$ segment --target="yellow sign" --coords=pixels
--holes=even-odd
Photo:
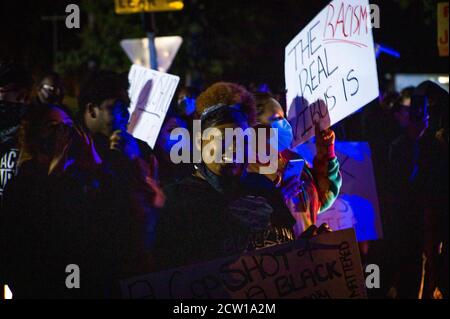
[[[443,3],[438,3],[438,39],[439,55],[442,57],[449,57],[449,5],[448,1]]]
[[[175,11],[182,10],[184,6],[183,0],[115,0],[115,12],[118,14],[129,14],[145,12],[171,11]]]

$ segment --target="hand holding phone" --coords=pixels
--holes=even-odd
[[[296,159],[294,160],[290,160],[287,165],[284,171],[283,176],[283,182],[286,182],[294,177],[298,177],[300,176],[305,164],[305,160],[303,159]]]

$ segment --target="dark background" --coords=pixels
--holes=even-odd
[[[257,83],[267,83],[276,90],[282,90],[284,86],[284,48],[292,38],[330,1],[312,0],[185,0],[185,9],[178,12],[156,13],[158,35],[181,35],[184,41],[170,72],[181,76],[183,80],[201,86],[219,80],[229,80],[244,84]],[[43,0],[37,1],[0,1],[0,58],[20,61],[31,68],[35,77],[54,68],[74,82],[85,74],[88,67],[108,68],[123,72],[129,68],[130,62],[118,44],[121,39],[144,37],[140,15],[115,15],[113,0]],[[375,41],[401,52],[400,60],[383,54],[378,60],[380,80],[382,86],[386,74],[405,73],[448,73],[448,58],[438,57],[437,41],[436,0],[388,0],[371,2],[378,4],[381,10],[381,28],[374,30]],[[58,54],[53,54],[52,22],[42,20],[42,16],[65,15],[65,6],[70,3],[79,4],[82,16],[80,29],[66,29],[64,20],[58,21]]]

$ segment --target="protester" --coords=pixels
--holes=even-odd
[[[169,111],[162,126],[162,127],[157,139],[154,153],[158,162],[158,179],[161,186],[165,186],[179,181],[192,174],[194,168],[192,164],[188,163],[174,163],[171,158],[171,152],[175,144],[183,143],[183,147],[192,152],[192,148],[191,139],[186,136],[177,140],[171,140],[171,134],[174,129],[180,128],[188,130],[192,135],[191,125],[188,124],[188,120],[180,115],[172,111]]]
[[[12,249],[2,246],[9,267],[3,271],[16,297],[21,298],[101,298],[118,296],[119,279],[151,271],[153,266],[152,250],[158,213],[153,209],[158,206],[153,190],[154,185],[147,180],[124,178],[125,173],[135,176],[132,165],[129,172],[121,172],[118,167],[103,162],[96,150],[92,139],[81,130],[74,127],[72,120],[64,110],[55,106],[39,106],[30,111],[22,125],[20,148],[20,165],[18,173],[5,194],[5,214],[2,219],[2,244],[14,242]],[[66,266],[76,264],[82,271],[83,284],[81,289],[68,290],[63,280],[67,277]]]
[[[295,230],[296,236],[300,235],[311,226],[316,223],[317,215],[321,212],[329,208],[337,197],[342,183],[342,179],[339,170],[339,163],[334,153],[334,132],[328,129],[321,132],[316,126],[316,141],[317,155],[314,161],[314,168],[307,164],[298,178],[298,181],[287,180],[283,180],[283,174],[287,165],[290,160],[303,158],[290,149],[294,138],[291,126],[285,117],[284,112],[280,104],[268,93],[256,93],[255,96],[258,115],[257,120],[260,125],[277,129],[278,133],[277,143],[276,147],[278,151],[278,168],[275,174],[264,175],[276,185],[290,185],[290,188],[297,188],[292,194],[285,194],[284,199],[290,211],[296,222]],[[249,172],[257,173],[260,164],[249,165]]]
[[[423,95],[428,99],[429,113],[429,127],[425,133],[423,151],[421,155],[429,166],[426,172],[430,189],[429,196],[424,198],[428,204],[425,210],[425,219],[424,223],[425,239],[424,257],[425,261],[424,272],[426,275],[424,279],[424,287],[423,298],[433,298],[438,290],[443,296],[448,299],[448,272],[449,274],[448,261],[449,219],[449,204],[448,200],[449,186],[448,178],[449,160],[449,117],[448,112],[449,98],[449,94],[436,83],[429,81],[425,81],[417,87],[415,94]]]
[[[179,91],[178,95],[177,104],[174,111],[176,113],[187,120],[192,119],[196,112],[196,101],[200,93],[198,89],[194,87],[188,86],[189,87],[184,87]]]
[[[93,138],[95,146],[106,165],[116,166],[116,170],[119,174],[123,174],[125,179],[132,178],[147,179],[154,194],[154,204],[160,207],[165,198],[154,178],[156,174],[156,160],[151,149],[148,144],[135,138],[126,131],[130,117],[128,109],[130,101],[128,95],[128,79],[120,74],[108,71],[99,71],[92,74],[81,89],[79,100],[79,110],[78,119],[81,127],[85,129]],[[134,172],[137,176],[130,176],[130,172]]]
[[[243,86],[227,82],[216,83],[201,94],[194,88],[183,88],[167,114],[153,149],[127,132],[130,117],[127,78],[110,71],[94,71],[82,87],[79,98],[79,112],[75,124],[70,113],[62,104],[64,89],[60,75],[48,73],[40,83],[38,95],[33,104],[27,108],[32,81],[25,69],[17,64],[1,62],[0,67],[0,197],[2,204],[0,219],[0,258],[9,262],[0,264],[0,282],[7,281],[17,298],[97,298],[118,296],[118,280],[133,276],[243,253],[331,231],[327,224],[316,226],[317,216],[331,206],[339,194],[342,182],[338,160],[334,152],[335,134],[331,129],[322,130],[316,125],[315,142],[317,153],[312,165],[307,162],[301,173],[289,178],[284,178],[290,161],[304,158],[293,146],[294,134],[281,105],[268,89],[251,94]],[[361,113],[356,121],[368,120],[360,137],[368,139],[373,149],[382,210],[388,263],[382,264],[391,298],[431,298],[441,294],[448,297],[448,182],[448,94],[432,82],[424,82],[416,88],[387,93],[368,117]],[[249,161],[259,151],[249,149],[249,143],[238,144],[224,139],[226,129],[255,129],[260,141],[259,128],[267,130],[263,139],[267,150],[276,149],[275,171],[268,173],[261,172],[270,165],[256,158],[256,163]],[[174,163],[171,153],[175,144],[194,152],[193,146],[199,148],[202,159],[200,164]],[[65,268],[71,263],[81,267],[83,289],[67,290]],[[172,140],[171,134],[176,128],[188,130],[191,138]],[[200,119],[201,131],[195,136],[192,126],[192,119]],[[207,134],[211,128],[220,132],[220,136]],[[270,129],[277,129],[277,137],[270,136]],[[240,162],[238,153],[246,154]]]
[[[261,248],[293,240],[301,235],[305,236],[317,234],[317,228],[310,219],[304,219],[305,214],[291,214],[289,210],[292,198],[298,196],[302,183],[308,180],[301,181],[300,176],[283,182],[281,187],[280,178],[283,168],[275,167],[276,172],[267,178],[258,174],[262,164],[249,164],[248,172],[253,174],[245,174],[241,179],[241,193],[254,196],[260,196],[266,199],[275,211],[271,215],[270,224],[264,232],[256,235],[253,239],[254,248]],[[284,150],[286,154],[292,155],[291,159],[299,157],[292,152],[286,150],[291,146],[293,137],[292,129],[284,129],[290,127],[286,120],[281,121],[284,113],[278,102],[268,93],[262,93],[256,94],[256,104],[253,98],[245,89],[234,84],[221,82],[213,85],[200,95],[198,101],[198,107],[208,107],[214,103],[227,102],[245,103],[246,115],[251,118],[254,114],[258,115],[254,123],[260,123],[253,128],[265,127],[268,133],[272,122],[287,124],[282,127],[276,127],[279,131],[277,139],[279,150]],[[288,161],[279,156],[277,163],[284,168]],[[336,193],[322,209],[329,207],[339,191],[337,188]],[[321,225],[319,232],[326,231],[328,225]],[[338,177],[336,186],[341,185]],[[337,166],[335,173],[340,174]],[[274,189],[277,183],[280,189]],[[311,187],[306,185],[306,189]]]
[[[30,73],[22,66],[13,62],[0,61],[0,209],[4,190],[7,184],[14,176],[19,155],[18,152],[18,134],[20,122],[26,111],[30,96],[31,87],[33,82]]]
[[[61,77],[57,72],[51,72],[44,75],[41,80],[39,84],[36,100],[36,105],[50,104],[63,105],[63,102],[65,94],[65,90],[63,81]]]
[[[196,102],[197,108],[197,115],[202,114],[201,110],[220,104],[229,105],[233,105],[237,104],[241,105],[242,112],[246,113],[250,126],[254,126],[256,119],[256,111],[254,98],[251,93],[247,91],[244,87],[234,83],[224,82],[219,82],[214,84],[201,93]]]
[[[273,211],[270,217],[270,224],[262,231],[252,234],[248,249],[253,249],[262,248],[291,241],[295,239],[295,235],[293,229],[295,222],[286,205],[280,190],[274,191],[272,182],[261,175],[255,174],[248,176],[246,172],[240,179],[239,187],[241,196],[247,195],[252,196],[261,197],[268,201]],[[214,84],[201,93],[197,101],[197,109],[202,110],[212,107],[216,104],[235,104],[240,105],[242,110],[253,125],[257,124],[257,112],[255,99],[252,94],[243,87],[234,83],[222,82]],[[297,185],[287,185],[295,188]],[[259,165],[256,169],[259,171]]]
[[[166,205],[162,211],[157,233],[157,251],[156,255],[159,267],[163,269],[217,258],[241,252],[247,247],[250,231],[256,227],[266,228],[272,209],[263,202],[253,201],[249,206],[245,217],[234,214],[230,205],[239,198],[238,191],[238,183],[241,176],[245,171],[246,163],[213,163],[209,164],[203,161],[193,175],[164,189],[167,197]],[[244,129],[249,127],[247,118],[238,105],[221,105],[203,109],[201,117],[202,132],[210,128],[214,128],[223,132],[227,128],[240,128]],[[214,139],[202,142],[201,149],[221,149],[222,140]]]
[[[437,284],[437,260],[440,245],[446,241],[445,236],[446,227],[440,228],[448,213],[448,202],[444,194],[448,194],[448,180],[442,174],[448,170],[448,153],[443,152],[438,139],[436,133],[445,127],[444,121],[440,130],[438,102],[432,112],[432,101],[424,90],[420,89],[422,83],[411,98],[408,121],[403,134],[392,142],[389,155],[390,161],[390,174],[391,178],[388,183],[391,192],[396,195],[396,200],[392,202],[391,214],[386,232],[388,241],[396,254],[391,257],[396,270],[394,277],[392,295],[398,298],[431,298]],[[447,97],[448,102],[448,93],[444,93],[443,100]],[[425,269],[426,277],[422,277]]]
[[[118,279],[151,271],[153,266],[152,250],[159,207],[164,205],[164,195],[153,178],[149,162],[145,161],[137,142],[125,131],[128,119],[126,86],[117,75],[109,73],[98,77],[81,92],[83,127],[79,129],[75,128],[69,114],[60,106],[44,104],[32,108],[21,126],[20,159],[19,173],[5,196],[5,214],[2,218],[3,233],[2,246],[10,240],[16,243],[13,250],[3,250],[9,266],[4,272],[16,296],[20,298],[35,297],[99,298],[117,296]],[[64,283],[66,266],[74,263],[83,270],[84,285],[82,289],[68,290]],[[26,270],[19,265],[31,265]]]
[[[65,267],[75,261],[81,265],[86,266],[81,253],[91,256],[84,240],[94,239],[85,232],[83,210],[76,211],[75,207],[85,202],[74,196],[81,186],[76,188],[74,183],[69,186],[60,179],[62,173],[75,163],[95,166],[99,161],[93,148],[86,145],[72,150],[77,134],[70,116],[60,107],[46,105],[31,107],[21,126],[20,134],[20,163],[17,176],[9,185],[5,194],[4,209],[1,219],[1,259],[9,262],[2,264],[2,274],[13,291],[16,298],[56,297],[68,296],[63,283]],[[84,140],[81,135],[77,144],[81,146]],[[91,268],[85,267],[87,278],[89,276]],[[67,158],[70,153],[72,159]]]
[[[197,114],[201,121],[202,137],[209,129],[216,129],[221,132],[218,138],[207,138],[199,145],[201,153],[208,155],[213,150],[213,156],[221,161],[208,161],[202,156],[202,163],[197,166],[193,176],[165,188],[167,199],[166,205],[162,213],[157,235],[157,259],[160,263],[159,268],[163,269],[241,253],[279,243],[279,237],[294,239],[292,228],[278,233],[274,232],[272,217],[274,210],[266,198],[257,194],[249,194],[242,184],[242,178],[247,172],[247,162],[238,162],[238,152],[248,154],[248,144],[227,143],[223,137],[226,129],[251,129],[250,123],[256,123],[256,110],[253,96],[238,84],[221,82],[213,85],[200,95],[197,101]],[[226,158],[231,155],[226,151],[232,146],[233,158]],[[290,226],[294,226],[294,221],[285,207],[284,208],[292,222]]]

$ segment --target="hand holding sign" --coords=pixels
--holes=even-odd
[[[296,36],[286,48],[285,74],[287,91],[288,118],[294,130],[296,145],[301,144],[314,136],[314,126],[319,125],[320,129],[324,130],[353,113],[374,99],[378,96],[378,82],[374,44],[370,25],[369,4],[367,0],[353,0],[351,1],[333,1]]]

